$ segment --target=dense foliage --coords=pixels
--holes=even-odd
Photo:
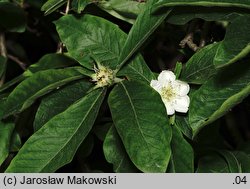
[[[248,96],[250,92],[250,0],[244,0],[119,0],[0,0],[0,168],[1,172],[166,172],[170,173],[183,172],[250,172],[250,100]],[[170,70],[174,72],[177,80],[190,85],[190,105],[187,113],[176,112],[172,115],[168,115],[161,96],[151,85],[152,80],[156,80],[161,70]]]

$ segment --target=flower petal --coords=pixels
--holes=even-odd
[[[150,86],[155,89],[158,93],[160,93],[162,86],[160,82],[156,80],[151,80]]]
[[[175,98],[173,105],[173,106],[175,110],[175,111],[183,113],[186,113],[188,111],[190,100],[188,96],[186,95],[187,96],[179,97]]]
[[[170,81],[174,81],[176,78],[176,77],[172,71],[165,70],[161,72],[158,77],[158,81],[163,85],[167,85]]]
[[[188,84],[188,83],[178,80],[176,80],[173,84],[173,86],[175,90],[178,95],[183,96],[187,95],[189,92],[190,88]]]
[[[163,102],[166,108],[167,114],[168,115],[173,115],[175,112],[174,106],[168,101],[167,101],[163,99]]]

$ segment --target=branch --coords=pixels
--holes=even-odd
[[[68,0],[67,3],[65,11],[65,15],[67,15],[69,11],[70,7],[70,0]]]
[[[201,35],[199,45],[195,44],[193,40],[194,36],[194,33],[199,30],[199,20],[195,20],[191,21],[190,25],[189,25],[187,33],[185,37],[180,43],[181,48],[183,48],[187,45],[188,47],[194,51],[197,51],[205,46],[208,40],[208,35],[210,31],[211,22],[207,22],[205,21],[202,27],[201,31]]]
[[[6,58],[7,56],[7,52],[6,48],[5,37],[3,32],[0,32],[0,55]]]
[[[63,52],[63,48],[64,44],[61,42],[59,42],[57,46],[57,53],[58,53],[62,54]],[[68,0],[67,3],[66,7],[65,12],[60,12],[64,15],[67,15],[69,13],[71,0]]]
[[[6,58],[7,54],[5,39],[5,37],[4,33],[0,31],[0,56],[2,56]],[[5,72],[0,79],[0,85],[1,87],[4,83],[5,79]]]
[[[12,55],[8,54],[7,57],[18,64],[23,70],[26,70],[26,64],[18,59],[18,58]]]
[[[205,22],[203,28],[201,35],[201,37],[200,41],[199,48],[201,48],[205,46],[208,39],[208,35],[210,31],[211,22]]]
[[[197,22],[198,22],[197,20],[193,20],[192,22],[191,20],[190,26],[188,28],[187,34],[183,40],[181,41],[179,45],[182,47],[180,48],[184,48],[187,44],[188,47],[194,51],[197,51],[199,48],[193,41],[194,34],[197,27]]]

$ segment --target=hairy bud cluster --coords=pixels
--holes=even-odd
[[[112,70],[106,67],[102,66],[99,66],[101,67],[95,69],[95,74],[92,75],[92,79],[95,83],[96,82],[97,87],[101,87],[110,86],[115,82],[115,72]]]

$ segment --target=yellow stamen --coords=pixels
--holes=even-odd
[[[162,88],[161,92],[161,96],[165,99],[169,101],[171,101],[176,95],[175,91],[171,85],[169,85],[167,86]]]

